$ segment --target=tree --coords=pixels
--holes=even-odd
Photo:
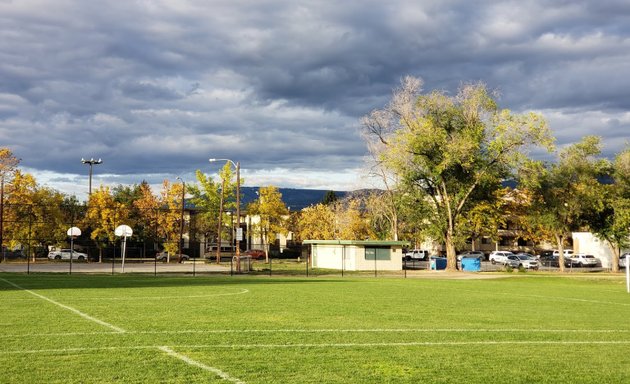
[[[588,224],[587,218],[592,216],[603,208],[603,204],[601,196],[602,190],[599,178],[607,173],[610,164],[605,160],[597,158],[601,149],[600,138],[593,136],[586,136],[581,141],[561,151],[559,155],[559,161],[555,163],[545,164],[539,161],[532,161],[522,169],[520,181],[523,186],[529,189],[532,199],[528,212],[524,219],[528,221],[530,227],[534,228],[554,240],[560,253],[559,262],[561,271],[564,271],[564,246],[572,231],[580,229]]]
[[[171,184],[168,180],[164,180],[158,201],[159,205],[159,212],[157,220],[158,235],[164,239],[164,249],[167,253],[167,261],[170,261],[170,255],[178,253],[181,226],[182,188],[184,188],[183,184],[179,183],[175,183]]]
[[[459,218],[475,206],[472,196],[480,188],[492,193],[491,185],[497,185],[497,181],[505,178],[522,163],[529,148],[536,145],[551,147],[552,139],[543,117],[533,113],[518,115],[504,109],[499,109],[493,97],[483,84],[464,84],[455,96],[448,96],[444,91],[436,91],[426,94],[421,94],[421,79],[407,77],[395,92],[389,104],[382,109],[374,111],[362,120],[371,151],[377,151],[374,157],[401,179],[401,189],[420,194],[420,198],[428,203],[427,230],[435,239],[445,244],[447,256],[447,269],[456,270],[456,239],[462,235]],[[477,201],[485,200],[481,196]]]
[[[616,156],[612,170],[613,182],[609,184],[601,185],[599,190],[602,192],[599,195],[603,202],[603,206],[601,210],[596,211],[594,215],[589,218],[589,226],[596,236],[605,241],[609,246],[613,255],[612,262],[612,268],[613,272],[619,272],[619,259],[622,249],[630,246],[630,146]]]
[[[0,148],[0,249],[4,250],[4,202],[5,184],[7,176],[13,173],[13,172],[19,163],[19,159],[15,157],[10,149],[6,148]]]
[[[322,201],[323,204],[327,205],[335,203],[338,199],[338,198],[334,191],[330,190],[326,192]]]
[[[358,240],[373,239],[376,237],[368,219],[362,211],[361,207],[363,204],[361,198],[357,196],[351,196],[335,204],[334,208],[335,216],[335,223],[338,239],[349,240]]]
[[[296,234],[298,240],[326,240],[335,238],[335,215],[330,206],[322,203],[305,208],[299,213],[297,225],[298,230]]]
[[[138,227],[138,230],[134,229],[134,235],[137,231],[138,237],[142,236],[145,240],[147,239],[153,242],[155,248],[155,243],[159,243],[160,239],[159,230],[159,222],[158,222],[160,203],[147,182],[143,181],[137,188],[137,192],[134,192],[135,199],[132,203],[133,208],[131,212],[137,212],[137,215],[134,220],[134,225]]]
[[[191,185],[187,188],[192,195],[191,202],[199,210],[197,224],[200,231],[205,235],[205,239],[216,239],[218,235],[217,233],[218,227],[218,214],[220,207],[220,199],[221,183],[215,182],[212,178],[207,176],[199,170],[196,170],[196,177],[200,185]]]
[[[102,262],[102,258],[103,248],[107,245],[115,242],[116,238],[115,233],[115,228],[119,225],[124,224],[128,217],[124,204],[115,201],[110,191],[109,187],[101,186],[89,196],[87,212],[83,222],[83,226],[91,228],[90,238],[95,241],[99,250],[99,262]]]
[[[259,215],[259,222],[252,226],[253,232],[261,237],[266,253],[266,258],[268,262],[269,244],[275,242],[278,234],[287,232],[285,220],[286,221],[289,212],[285,204],[282,200],[282,196],[277,187],[273,186],[269,186],[259,188],[259,198],[251,203],[247,210],[250,215]]]

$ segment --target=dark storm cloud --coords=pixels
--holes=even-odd
[[[78,161],[82,157],[104,157],[100,172],[127,180],[162,177],[207,167],[208,157],[239,159],[249,172],[346,172],[361,166],[366,148],[359,134],[359,118],[386,103],[403,75],[422,76],[427,90],[438,88],[454,92],[462,82],[479,80],[500,91],[502,106],[518,111],[535,110],[544,112],[562,147],[589,133],[603,136],[607,156],[620,149],[630,130],[630,68],[630,4],[626,1],[389,1],[303,1],[116,1],[104,3],[69,0],[0,1],[0,134],[2,145],[10,147],[30,170],[82,175],[86,167]]]

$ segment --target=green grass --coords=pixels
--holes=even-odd
[[[0,383],[189,383],[193,382],[214,383],[244,382],[252,383],[630,383],[630,296],[626,291],[623,276],[593,275],[552,276],[537,274],[514,274],[498,279],[471,280],[443,279],[282,277],[250,276],[220,277],[157,277],[142,275],[36,275],[0,274]]]

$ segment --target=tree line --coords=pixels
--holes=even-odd
[[[430,240],[442,246],[447,256],[447,269],[456,269],[456,251],[472,240],[487,237],[497,241],[499,232],[510,221],[518,226],[520,236],[537,244],[549,242],[562,251],[572,231],[584,230],[593,232],[609,245],[613,254],[613,270],[617,268],[620,251],[630,245],[630,143],[612,159],[603,158],[601,138],[590,136],[559,150],[543,116],[535,113],[514,113],[498,106],[496,94],[480,83],[464,83],[454,96],[442,91],[423,92],[421,78],[405,77],[386,105],[369,113],[362,119],[363,135],[370,154],[369,174],[378,180],[379,188],[354,192],[339,201],[331,191],[320,203],[296,212],[289,212],[276,186],[260,187],[257,199],[246,207],[247,213],[259,218],[250,229],[267,247],[276,241],[279,234],[291,234],[296,241],[308,239],[405,240],[414,243]],[[24,239],[41,239],[41,247],[64,242],[67,223],[81,223],[100,249],[115,241],[114,228],[122,222],[133,227],[135,237],[154,240],[170,253],[178,253],[182,232],[199,234],[219,243],[231,239],[232,218],[236,207],[236,179],[228,163],[221,171],[216,180],[197,170],[195,183],[163,181],[162,190],[155,192],[145,181],[133,186],[99,187],[83,205],[74,198],[37,184],[33,176],[20,172],[17,160],[7,147],[0,150],[0,172],[3,196],[0,200],[0,211],[7,207],[0,221],[0,243],[12,247]],[[183,221],[182,208],[185,204],[187,211],[195,211],[195,221]],[[506,187],[505,180],[513,180],[516,186]]]

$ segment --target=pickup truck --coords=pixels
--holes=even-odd
[[[409,251],[404,254],[403,259],[404,261],[419,260],[428,260],[429,252],[428,250],[424,250],[414,249]]]

